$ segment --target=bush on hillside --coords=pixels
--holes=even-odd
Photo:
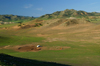
[[[69,21],[68,19],[67,25],[79,24],[78,20],[76,19],[70,19]]]
[[[31,28],[32,27],[36,27],[43,26],[43,24],[41,23],[34,23],[36,24],[29,25],[25,25],[21,26],[22,29]]]

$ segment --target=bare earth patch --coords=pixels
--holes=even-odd
[[[43,50],[62,50],[70,48],[71,47],[63,46],[58,46],[48,47],[50,48],[46,47],[37,47],[34,45],[23,45],[13,46],[7,45],[9,46],[5,46],[1,48],[0,49],[9,49],[14,50],[20,52],[26,52],[30,51],[33,52]]]
[[[23,52],[30,51],[37,51],[41,50],[41,47],[29,46],[22,46],[24,47],[20,47],[15,50],[18,51]]]
[[[100,37],[93,37],[93,39],[100,39]]]
[[[37,34],[37,36],[42,37],[48,36],[49,35],[41,34]]]
[[[44,40],[44,42],[48,42],[59,41],[65,41],[67,39],[65,38],[46,38],[48,39]]]
[[[21,52],[33,51],[37,51],[41,50],[41,47],[35,47],[37,46],[32,44],[28,44],[26,45],[22,45],[12,46],[8,45],[0,48],[1,49],[9,49]]]
[[[70,48],[71,47],[63,46],[55,46],[53,47],[52,47],[48,50],[62,50]]]
[[[5,46],[2,48],[9,48],[11,46],[9,45]]]
[[[17,29],[21,28],[19,26],[15,26],[11,28]]]

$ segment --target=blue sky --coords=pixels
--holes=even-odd
[[[10,14],[24,16],[31,16],[38,17],[46,14],[50,14],[57,11],[62,11],[66,9],[70,9],[81,10],[88,12],[100,12],[100,0],[0,0],[0,15],[7,14],[9,15]]]

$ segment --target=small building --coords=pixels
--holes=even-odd
[[[37,47],[40,47],[40,45],[37,45]]]

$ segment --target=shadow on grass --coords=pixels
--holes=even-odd
[[[34,60],[22,58],[11,56],[6,54],[0,53],[0,63],[4,63],[5,65],[6,66],[6,65],[9,66],[7,65],[14,66],[72,66],[70,65],[58,64],[59,63],[51,62],[47,62]]]
[[[0,36],[0,39],[6,40],[7,39],[11,39],[7,37]]]

